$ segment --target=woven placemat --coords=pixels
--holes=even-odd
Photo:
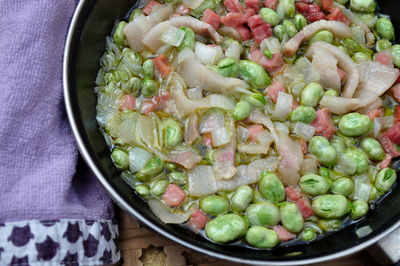
[[[121,210],[117,209],[120,232],[119,242],[121,251],[121,265],[136,266],[185,266],[189,265],[198,266],[232,266],[245,265],[220,260],[203,255],[183,247],[148,229],[141,226],[140,223]],[[369,254],[366,250],[342,259],[314,265],[323,266],[372,266],[378,264]]]

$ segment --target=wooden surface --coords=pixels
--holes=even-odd
[[[133,266],[182,266],[186,265],[201,266],[228,266],[245,265],[243,264],[237,264],[230,262],[218,260],[195,252],[178,245],[154,232],[146,228],[141,227],[137,221],[132,219],[120,209],[118,213],[119,218],[120,236],[119,240],[122,259],[122,265]],[[323,266],[367,266],[378,265],[378,263],[371,257],[367,251],[363,251],[345,258],[314,265]]]

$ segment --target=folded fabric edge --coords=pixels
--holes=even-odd
[[[114,220],[102,220],[62,219],[60,220],[40,220],[12,222],[0,224],[0,265],[97,265],[114,264],[120,260],[120,252],[118,244],[118,223]]]

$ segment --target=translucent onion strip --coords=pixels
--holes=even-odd
[[[147,162],[152,156],[152,154],[146,150],[138,147],[135,147],[129,151],[129,167],[131,171],[136,172],[142,168],[144,167],[144,166]]]
[[[223,127],[222,127],[211,131],[211,136],[213,145],[217,147],[220,146],[221,146],[230,142],[231,136],[228,131],[227,128]]]

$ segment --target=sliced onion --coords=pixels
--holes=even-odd
[[[190,196],[199,196],[208,195],[214,193],[218,190],[215,178],[213,167],[208,165],[196,165],[192,170],[188,171],[188,192]]]
[[[314,174],[318,172],[318,164],[317,160],[313,157],[307,157],[309,158],[304,158],[301,167],[300,171],[302,175],[310,174]]]
[[[212,65],[216,63],[222,55],[222,48],[219,46],[211,46],[198,42],[196,42],[195,49],[195,54],[198,60],[202,63],[208,65]]]
[[[370,194],[372,187],[370,184],[370,179],[368,174],[364,174],[354,178],[354,190],[353,199],[357,200],[362,200],[368,202]]]
[[[238,142],[241,143],[246,143],[249,138],[250,135],[248,129],[244,127],[240,126],[238,126],[237,129],[237,134]]]
[[[224,117],[225,116],[221,113],[216,113],[207,117],[201,121],[199,128],[201,134],[208,133],[219,128],[224,127],[225,122]]]
[[[323,232],[323,231],[317,224],[310,222],[305,222],[304,224],[304,228],[309,228],[314,229],[317,233],[322,234]]]
[[[277,133],[284,134],[284,135],[288,135],[289,133],[289,127],[284,123],[278,122],[274,122],[274,125],[276,129]]]
[[[243,144],[239,144],[238,147],[239,152],[241,152],[249,154],[268,154],[269,149],[269,145],[261,144],[249,144],[245,145]]]
[[[210,105],[213,107],[217,107],[228,110],[233,110],[235,107],[235,101],[229,97],[222,94],[210,94],[208,97],[210,101]]]
[[[225,51],[225,56],[234,58],[238,60],[240,59],[241,51],[241,47],[238,41],[233,41],[228,47]]]
[[[354,162],[345,157],[343,153],[342,155],[340,155],[334,168],[335,171],[348,175],[352,175],[355,173],[357,166],[357,165],[353,163]]]
[[[172,224],[179,224],[183,223],[188,220],[192,213],[195,209],[195,207],[193,204],[189,209],[189,210],[185,212],[180,210],[170,208],[157,199],[150,199],[149,201],[148,199],[148,204],[153,213],[163,222],[167,224],[169,223]]]
[[[276,119],[286,120],[287,117],[291,111],[292,106],[293,96],[290,94],[282,92],[279,92],[276,105],[273,113],[273,117],[278,118]]]
[[[269,146],[274,140],[274,139],[271,133],[266,130],[259,132],[255,137],[256,141],[260,144],[267,145]]]
[[[161,41],[169,45],[175,46],[176,47],[180,45],[185,35],[185,31],[184,31],[173,26],[168,26],[164,31],[160,38]]]
[[[144,167],[144,166],[152,156],[152,154],[146,150],[138,147],[135,147],[129,151],[129,167],[132,172],[136,172],[142,168]]]
[[[135,25],[139,28],[141,32],[145,33],[149,31],[150,30],[150,26],[148,22],[147,17],[143,15],[138,15],[134,20]]]
[[[176,64],[179,65],[179,64],[187,59],[191,58],[195,58],[195,55],[192,49],[188,48],[186,48],[182,50],[178,53],[176,60]]]
[[[388,116],[384,117],[378,117],[374,119],[374,137],[377,138],[382,130],[384,130],[391,127],[394,123],[394,116]]]
[[[315,69],[310,61],[305,57],[301,57],[301,58],[297,60],[295,64],[294,69],[304,77],[304,81],[307,83],[311,83],[312,82],[317,81],[320,79],[319,72]]]
[[[231,133],[230,135],[226,127],[221,127],[211,131],[211,135],[213,146],[217,147],[221,146],[230,142],[231,138]]]
[[[279,53],[281,50],[281,46],[279,40],[275,37],[270,37],[265,39],[261,42],[260,47],[261,52],[264,52],[267,48],[272,54]]]
[[[200,6],[204,0],[182,0],[182,3],[186,4],[184,5],[192,9],[194,9]]]
[[[363,46],[365,46],[366,42],[365,41],[365,32],[361,26],[355,26],[351,28],[352,30],[352,39],[358,43]]]
[[[195,100],[199,100],[203,98],[202,91],[203,90],[199,87],[192,87],[194,88],[187,89],[186,92],[188,96],[189,99]]]
[[[312,126],[301,122],[296,122],[295,127],[294,125],[293,133],[300,137],[301,138],[307,141],[312,140],[310,139],[314,136],[315,130],[316,129]]]

